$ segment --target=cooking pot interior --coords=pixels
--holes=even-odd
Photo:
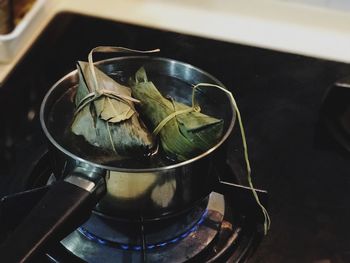
[[[78,79],[77,71],[74,71],[56,83],[46,96],[43,102],[41,112],[41,119],[43,128],[50,141],[59,149],[75,159],[88,162],[110,170],[147,170],[182,165],[166,158],[158,158],[157,161],[143,158],[136,161],[132,159],[120,160],[116,160],[111,152],[104,151],[87,143],[83,137],[74,135],[70,130],[75,109],[74,98],[77,89]],[[176,101],[191,105],[192,97],[192,86],[199,83],[210,83],[222,86],[222,84],[211,75],[188,64],[169,59],[156,57],[138,57],[123,57],[106,60],[96,63],[100,69],[121,84],[127,85],[130,79],[140,67],[144,67],[147,73],[148,79],[154,83],[164,97],[170,97]],[[201,87],[196,94],[196,98],[201,108],[202,112],[211,116],[224,120],[224,130],[222,138],[219,143],[207,152],[184,162],[187,163],[205,156],[212,150],[222,144],[231,132],[234,122],[235,116],[231,100],[230,102],[228,95],[218,89],[211,87]]]

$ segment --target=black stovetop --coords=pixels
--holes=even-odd
[[[139,49],[161,48],[160,55],[190,63],[211,73],[224,83],[234,94],[241,110],[246,131],[254,179],[256,186],[268,190],[270,194],[269,210],[272,218],[272,228],[252,258],[250,262],[315,262],[328,259],[332,262],[350,262],[350,232],[347,225],[350,220],[349,204],[350,200],[350,176],[349,153],[342,149],[328,133],[320,121],[320,111],[324,98],[334,82],[350,74],[350,65],[272,51],[169,32],[108,21],[67,13],[62,13],[55,17],[11,74],[0,90],[0,197],[16,188],[16,183],[12,179],[24,172],[28,164],[28,156],[34,155],[46,146],[38,119],[38,112],[42,98],[53,83],[65,74],[74,69],[76,60],[84,60],[91,48],[100,45],[113,45]],[[233,137],[229,144],[231,155],[237,158],[242,154],[239,136]]]

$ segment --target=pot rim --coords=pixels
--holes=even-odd
[[[199,160],[209,155],[222,145],[230,135],[235,124],[236,114],[233,103],[228,95],[226,94],[231,106],[232,116],[231,121],[225,133],[217,144],[199,155],[187,160],[166,166],[149,168],[124,168],[100,164],[84,159],[66,149],[56,141],[49,131],[45,119],[45,112],[47,107],[47,103],[52,93],[58,88],[59,88],[61,83],[77,74],[77,70],[74,70],[64,76],[53,85],[46,94],[42,102],[40,110],[40,123],[45,135],[54,146],[64,154],[77,161],[102,169],[119,172],[136,173],[158,172],[178,168],[189,164]],[[98,61],[93,64],[98,65],[111,64],[111,62],[130,59],[145,59],[163,61],[170,63],[174,63],[198,72],[201,74],[205,75],[217,84],[226,89],[227,89],[220,81],[210,74],[205,71],[190,64],[169,58],[148,56],[125,56],[121,57],[117,57]]]

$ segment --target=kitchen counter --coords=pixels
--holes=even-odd
[[[41,11],[41,17],[35,27],[32,34],[24,39],[25,43],[12,60],[5,64],[0,64],[0,84],[2,83],[43,29],[56,14],[66,11],[95,16],[107,19],[150,27],[221,40],[248,45],[283,51],[349,63],[350,59],[350,10],[307,5],[284,0],[246,1],[238,1],[220,0],[214,1],[204,0],[183,0],[173,1],[167,0],[163,1],[157,0],[102,0],[98,2],[91,0],[48,0],[45,6]],[[210,52],[215,53],[215,49]]]

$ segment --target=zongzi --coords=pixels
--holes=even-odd
[[[151,81],[148,81],[146,73],[144,68],[140,68],[136,73],[131,85],[132,89],[132,95],[141,102],[139,105],[142,113],[145,117],[155,129],[159,133],[161,145],[168,157],[180,161],[186,160],[206,151],[215,145],[221,138],[223,131],[223,120],[206,115],[200,112],[194,108],[179,102],[166,98],[162,95]]]
[[[83,136],[87,142],[102,149],[109,151],[113,151],[115,155],[121,158],[138,156],[150,153],[154,145],[153,137],[139,118],[139,116],[134,107],[134,101],[138,101],[131,97],[131,89],[118,83],[100,70],[94,65],[94,73],[87,62],[78,62],[77,67],[79,75],[79,82],[75,98],[75,103],[76,107],[75,114],[72,124],[71,129],[74,134]]]

